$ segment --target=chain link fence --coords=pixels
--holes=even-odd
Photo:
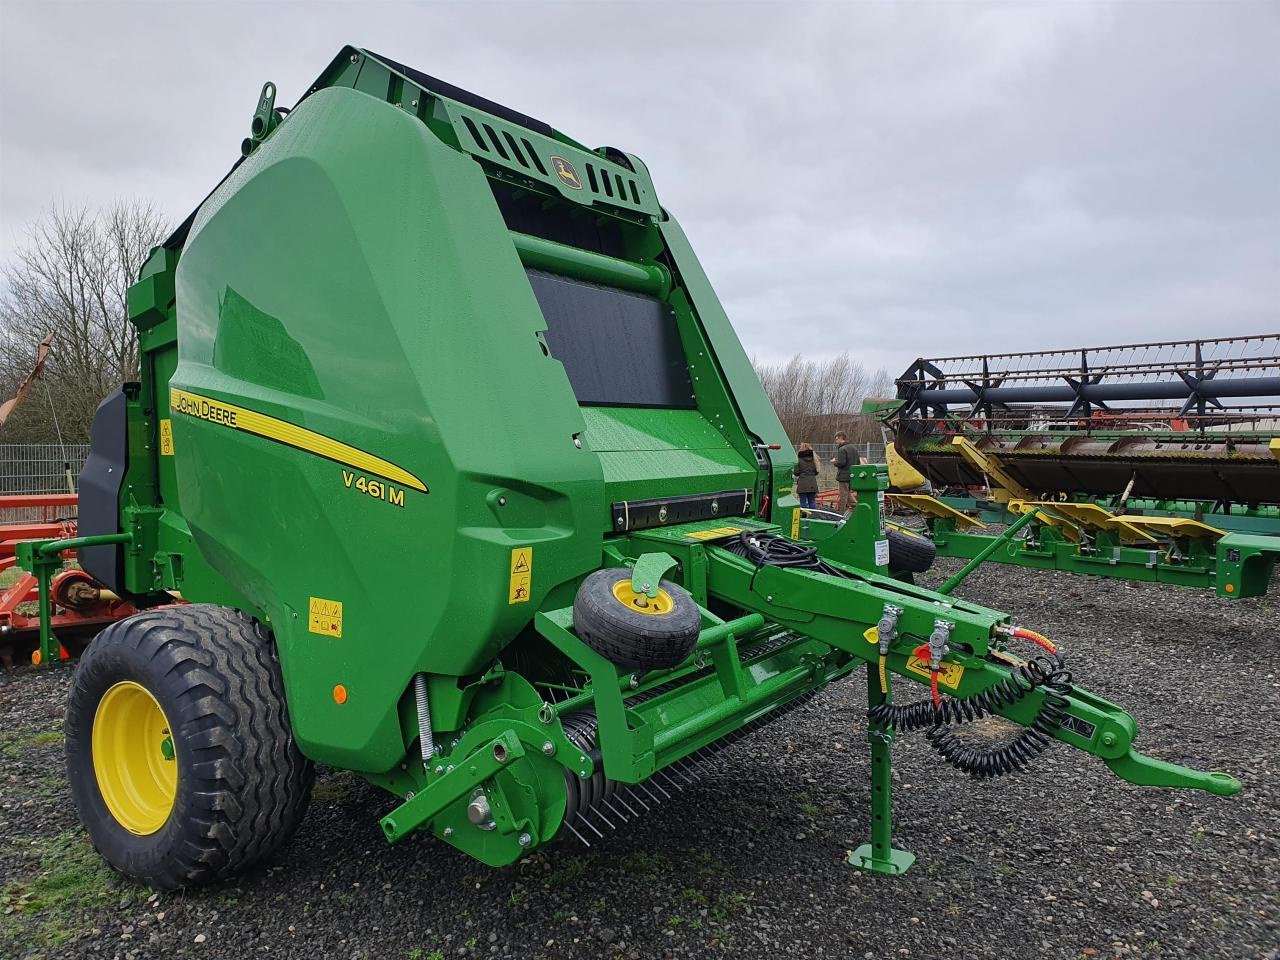
[[[19,494],[46,494],[75,492],[74,487],[89,451],[89,444],[0,444],[0,495]]]

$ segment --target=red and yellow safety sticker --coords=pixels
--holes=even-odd
[[[965,668],[960,664],[943,660],[940,665],[938,683],[943,686],[958,690]],[[911,654],[907,661],[907,669],[927,679],[931,677],[930,662]]]

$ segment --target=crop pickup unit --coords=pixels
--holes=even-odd
[[[1094,755],[1131,783],[1236,793],[1238,781],[1143,756],[1133,746],[1138,724],[1121,708],[1076,686],[1051,643],[1006,614],[907,583],[920,552],[884,529],[884,467],[857,469],[858,508],[816,546],[801,542],[785,434],[683,230],[660,205],[642,160],[609,146],[592,150],[545,124],[361,49],[344,48],[290,113],[278,108],[267,84],[237,166],[147,263],[127,299],[142,347],[142,376],[103,401],[81,484],[78,538],[22,543],[19,556],[29,570],[72,546],[90,574],[143,611],[100,633],[78,665],[65,724],[74,803],[98,850],[121,872],[161,888],[227,877],[270,855],[298,827],[317,762],[354,771],[399,798],[380,826],[391,842],[421,829],[495,867],[566,835],[590,843],[674,793],[697,760],[861,668],[867,671],[872,767],[870,842],[848,855],[852,865],[897,874],[913,857],[891,847],[890,746],[895,730],[925,729],[942,759],[979,778],[1019,770],[1055,741]],[[977,748],[954,737],[954,727],[992,712],[1026,728],[1010,741]],[[924,698],[896,705],[893,693],[919,683]]]

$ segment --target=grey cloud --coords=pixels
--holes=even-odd
[[[367,46],[541,118],[584,141],[619,145],[646,158],[666,206],[683,221],[750,352],[764,360],[843,351],[896,373],[916,355],[1274,331],[1280,288],[1280,7],[1274,4],[512,4],[8,4],[0,7],[0,259],[10,254],[21,225],[57,199],[95,202],[123,194],[153,197],[176,219],[188,212],[233,161],[261,81],[273,78],[291,103],[344,42]]]

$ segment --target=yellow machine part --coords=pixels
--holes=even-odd
[[[919,489],[928,485],[927,478],[900,455],[893,444],[886,444],[886,460],[891,491],[910,491]]]
[[[137,682],[121,681],[110,687],[99,702],[92,726],[92,761],[99,790],[110,814],[131,833],[142,836],[157,833],[167,821],[173,808],[177,792],[178,766],[169,724],[164,712],[152,694]]]
[[[985,523],[967,515],[932,496],[923,494],[888,493],[886,498],[894,503],[928,516],[952,520],[959,530],[987,527]]]
[[[1098,504],[1046,501],[1036,501],[1032,505],[1054,513],[1081,527],[1099,530],[1109,529],[1119,531],[1122,541],[1156,543],[1155,538],[1141,529],[1127,517],[1118,517]]]
[[[1113,518],[1114,524],[1147,529],[1156,533],[1176,537],[1183,537],[1216,541],[1226,535],[1225,531],[1196,520],[1184,517],[1146,516],[1121,516]]]

